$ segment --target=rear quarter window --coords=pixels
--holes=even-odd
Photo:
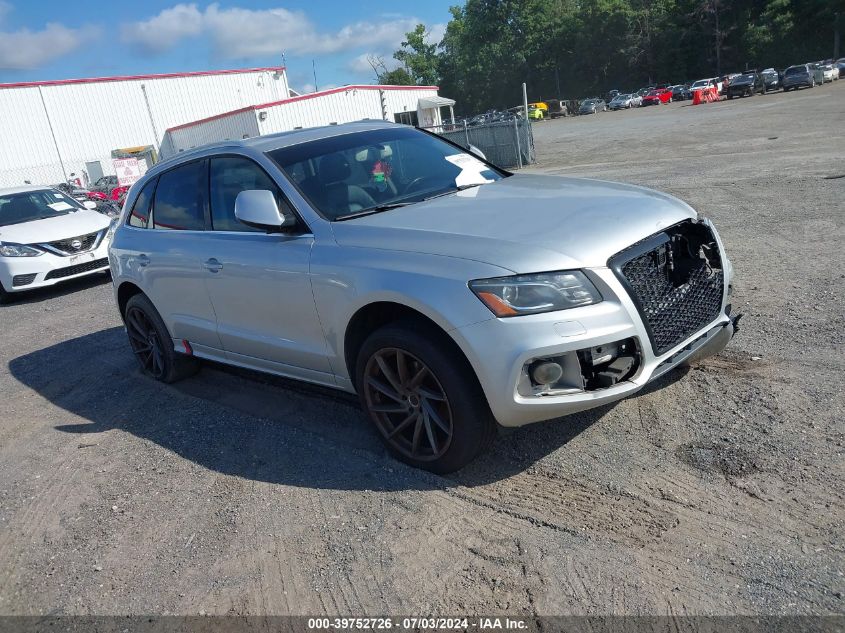
[[[150,205],[157,181],[157,179],[153,179],[144,186],[135,201],[127,221],[127,225],[137,228],[148,228],[149,214]]]

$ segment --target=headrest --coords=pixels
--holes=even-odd
[[[334,183],[342,181],[349,177],[351,171],[347,160],[343,155],[336,153],[322,157],[319,164],[319,173],[322,180],[326,183]]]

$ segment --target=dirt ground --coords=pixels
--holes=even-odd
[[[128,348],[106,279],[90,280],[31,295],[0,311],[0,609],[2,614],[550,614],[843,614],[845,584],[844,442],[845,438],[845,271],[843,211],[845,196],[845,80],[809,90],[699,106],[676,104],[536,124],[539,164],[529,170],[634,182],[675,193],[716,222],[736,269],[735,310],[745,313],[741,331],[723,354],[686,373],[678,372],[617,405],[505,433],[486,456],[455,476],[438,477],[405,467],[387,456],[353,400],[331,392],[211,366],[176,386],[163,386],[140,375]]]

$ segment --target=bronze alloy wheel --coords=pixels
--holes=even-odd
[[[144,370],[156,379],[161,379],[165,372],[165,365],[162,345],[155,327],[145,312],[137,307],[129,307],[126,313],[126,323],[127,331],[133,352]]]
[[[445,391],[435,375],[420,359],[406,351],[396,348],[382,348],[371,355],[366,364],[364,375],[365,382],[364,393],[367,409],[388,443],[397,451],[409,458],[420,461],[430,461],[438,459],[449,449],[453,435],[453,420],[451,408]]]

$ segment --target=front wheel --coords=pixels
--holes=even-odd
[[[124,319],[131,348],[144,373],[161,382],[172,383],[195,373],[200,366],[197,359],[177,353],[174,349],[171,338],[165,325],[159,314],[149,299],[144,294],[137,294],[130,298],[125,308]]]
[[[496,433],[496,425],[482,390],[469,364],[446,336],[432,328],[413,323],[388,325],[374,332],[363,344],[356,363],[356,386],[362,406],[376,427],[389,450],[399,459],[413,466],[441,474],[452,472],[465,466],[489,445]]]
[[[0,305],[5,305],[11,301],[11,294],[6,291],[0,282]]]

